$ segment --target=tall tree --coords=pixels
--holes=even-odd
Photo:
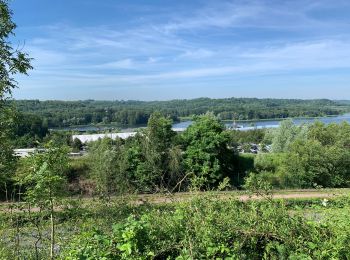
[[[176,184],[183,178],[182,163],[182,156],[180,148],[176,145],[175,138],[176,134],[172,129],[172,120],[163,116],[159,113],[153,113],[149,119],[147,128],[137,134],[134,138],[127,140],[121,152],[120,162],[119,160],[120,171],[124,172],[130,186],[138,192],[157,192],[166,190],[171,191],[175,188],[180,189],[184,187]]]
[[[13,152],[11,142],[11,137],[12,135],[11,128],[14,124],[12,118],[12,111],[8,108],[3,107],[0,111],[0,197],[5,197],[7,201],[9,198],[9,191],[11,176],[11,172],[13,171],[15,164],[15,157],[13,156]]]
[[[307,127],[306,125],[298,126],[294,124],[292,120],[285,120],[280,123],[280,124],[279,128],[272,130],[272,151],[277,153],[282,152],[287,152],[290,148],[291,144],[296,140],[306,140],[307,131]]]
[[[11,111],[11,108],[6,101],[11,95],[14,88],[17,87],[17,83],[13,77],[18,74],[27,74],[27,71],[31,69],[30,59],[27,54],[18,49],[14,49],[9,37],[13,37],[16,26],[12,19],[12,12],[9,8],[7,0],[0,0],[0,185],[6,189],[9,177],[9,173],[14,161],[12,148],[9,141],[11,138],[11,131],[9,130],[13,124],[13,115]]]
[[[133,174],[137,188],[137,190],[141,190],[147,192],[155,192],[167,190],[171,190],[173,187],[181,177],[182,172],[181,163],[181,152],[175,144],[174,141],[176,134],[172,129],[172,120],[163,116],[160,112],[156,112],[151,115],[146,129],[143,130],[134,140],[132,146],[128,148],[126,155],[127,163],[124,165],[129,165],[128,170],[134,169]]]
[[[89,147],[90,176],[95,182],[98,194],[102,198],[109,198],[112,193],[118,192],[122,192],[125,188],[125,184],[124,179],[120,173],[118,165],[121,149],[122,144],[121,140],[114,141],[109,138],[105,138],[92,143]]]
[[[194,124],[192,125],[184,132],[183,137],[185,149],[185,165],[188,173],[192,174],[191,180],[193,185],[200,188],[210,187],[211,186],[217,184],[225,177],[231,173],[233,173],[233,166],[234,152],[228,149],[229,137],[224,133],[225,127],[212,113],[207,113],[206,115],[196,118]]]
[[[172,120],[163,116],[158,112],[154,112],[150,117],[148,123],[147,128],[144,133],[145,137],[142,144],[145,161],[144,165],[145,167],[146,173],[150,178],[150,180],[154,186],[158,186],[158,188],[164,188],[168,187],[172,181],[172,170],[168,167],[174,154],[169,151],[173,151],[173,140],[176,133],[172,129]]]
[[[9,8],[8,1],[4,0],[0,0],[0,99],[2,102],[7,96],[12,94],[12,90],[17,87],[17,83],[13,77],[17,74],[27,74],[28,70],[32,69],[30,63],[30,59],[27,54],[18,49],[14,49],[9,39],[10,37],[15,35],[14,32],[16,25],[12,20],[12,12]]]

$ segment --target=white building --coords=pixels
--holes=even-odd
[[[136,135],[136,132],[129,132],[127,133],[115,133],[97,134],[89,134],[77,135],[73,135],[72,138],[73,140],[78,139],[84,144],[89,142],[96,141],[100,139],[106,138],[110,138],[114,140],[118,138],[125,139],[132,137]]]
[[[45,149],[39,148],[41,149],[37,148],[27,148],[25,149],[14,149],[14,155],[18,157],[22,157],[21,158],[27,157],[36,152],[45,152]]]
[[[72,140],[79,139],[83,144],[105,138],[110,138],[113,140],[117,139],[118,138],[125,139],[135,136],[137,132],[126,132],[124,133],[114,133],[94,134],[86,134],[76,135],[72,135]],[[172,130],[176,132],[182,132],[186,130],[186,128],[173,128]]]

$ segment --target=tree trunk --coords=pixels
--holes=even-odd
[[[50,259],[53,260],[54,258],[54,254],[55,238],[55,230],[54,213],[54,207],[52,199],[50,202],[51,206],[50,218],[51,224],[51,244],[50,255]]]
[[[20,217],[16,216],[16,251],[18,259],[20,259],[20,235],[19,220],[18,218]]]
[[[8,202],[8,192],[6,180],[5,181],[5,192],[6,202]]]

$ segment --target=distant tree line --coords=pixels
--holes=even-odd
[[[40,117],[48,128],[95,124],[106,124],[115,123],[121,125],[138,125],[147,124],[148,120],[153,112],[159,111],[165,116],[170,117],[173,121],[177,121],[182,117],[190,117],[194,115],[200,115],[205,113],[211,111],[222,120],[233,120],[262,119],[277,118],[300,117],[310,117],[332,115],[337,115],[343,113],[348,107],[343,103],[338,103],[327,99],[316,100],[274,99],[238,98],[214,99],[204,98],[188,100],[154,101],[96,101],[92,100],[78,101],[55,101],[21,100],[13,101],[20,112],[33,114]]]
[[[47,122],[37,115],[25,113],[19,113],[17,112],[13,118],[14,119],[14,123],[11,129],[11,132],[13,137],[11,142],[15,147],[20,148],[28,148],[37,146],[42,141],[44,137],[46,137],[48,133],[48,129]]]

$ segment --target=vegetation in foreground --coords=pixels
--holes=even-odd
[[[57,238],[54,248],[55,258],[62,259],[348,259],[350,255],[349,241],[350,237],[349,221],[350,203],[348,196],[327,200],[323,199],[297,200],[272,200],[266,192],[260,189],[259,194],[265,194],[265,200],[240,202],[234,197],[221,200],[215,192],[207,195],[192,193],[192,200],[162,205],[150,204],[136,205],[127,200],[96,201],[93,205],[82,207],[79,201],[70,201],[57,213]],[[18,258],[23,259],[46,259],[50,257],[50,224],[48,211],[33,212],[24,209],[10,213],[0,213],[1,225],[0,255],[2,259]]]

